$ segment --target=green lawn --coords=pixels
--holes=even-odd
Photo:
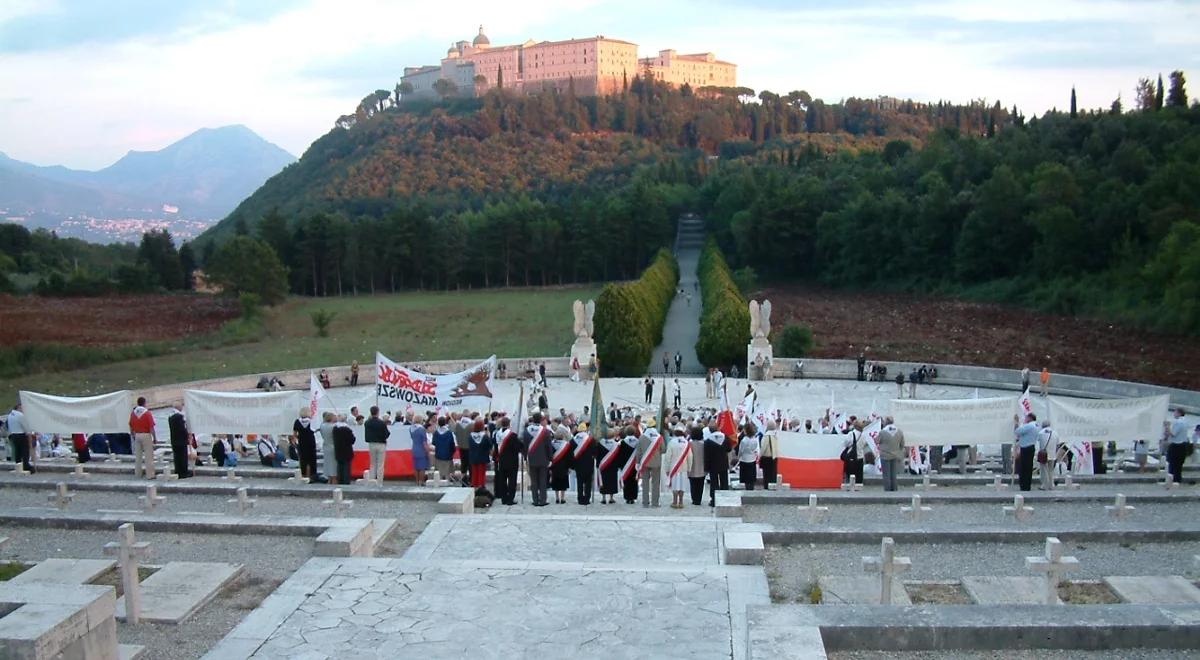
[[[573,340],[571,304],[577,299],[596,298],[600,288],[588,287],[419,293],[317,299],[297,297],[266,313],[266,338],[253,343],[119,362],[71,371],[31,375],[17,379],[0,380],[0,408],[7,408],[19,389],[66,395],[83,395],[225,376],[349,363],[352,359],[371,365],[376,349],[399,361],[416,361],[497,355],[501,357],[549,357],[566,355]],[[336,312],[328,338],[317,338],[309,315],[318,308]]]

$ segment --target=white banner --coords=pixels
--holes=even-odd
[[[184,391],[185,411],[192,433],[251,434],[290,434],[301,407],[307,408],[304,391],[294,391],[255,393],[236,393],[188,390]]]
[[[1163,424],[1167,417],[1169,402],[1168,394],[1153,397],[1091,400],[1049,397],[1050,420],[1061,441],[1116,442],[1126,443],[1138,439],[1145,439],[1153,443],[1161,436]]]
[[[409,409],[416,409],[420,412],[451,406],[461,406],[465,399],[492,399],[492,380],[497,360],[494,355],[471,368],[454,374],[442,375],[429,375],[404,367],[377,352],[376,357],[376,401],[381,409],[390,408],[398,414]]]
[[[1013,441],[1013,418],[1016,411],[1016,400],[1012,397],[945,400],[919,400],[903,399],[891,400],[890,405],[895,424],[904,433],[906,443],[910,445],[967,445],[1008,443]]]
[[[134,403],[132,392],[122,391],[91,397],[62,397],[20,390],[19,395],[28,429],[34,432],[63,434],[82,433],[130,433],[129,418]]]

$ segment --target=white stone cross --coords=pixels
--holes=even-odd
[[[1064,487],[1069,490],[1076,490],[1080,488],[1080,484],[1074,482],[1072,473],[1067,472],[1064,477]]]
[[[85,472],[83,464],[76,464],[72,473],[71,473],[73,477],[86,477],[89,475]]]
[[[923,515],[932,511],[931,506],[922,506],[921,501],[921,496],[913,493],[910,506],[901,506],[901,511],[909,517],[913,522],[920,521]]]
[[[1060,603],[1057,592],[1057,588],[1062,576],[1065,572],[1079,568],[1079,561],[1076,557],[1062,555],[1063,550],[1061,542],[1056,537],[1047,537],[1043,557],[1031,556],[1026,557],[1025,563],[1027,569],[1045,573],[1045,604],[1052,605]]]
[[[301,469],[295,469],[293,475],[287,478],[287,481],[294,483],[307,483],[308,479],[304,477]]]
[[[1180,484],[1174,481],[1172,475],[1169,473],[1167,473],[1164,482],[1160,485],[1162,485],[1168,490],[1173,490],[1178,489]]]
[[[1016,520],[1022,522],[1031,518],[1034,512],[1034,508],[1025,505],[1023,495],[1015,495],[1012,506],[1004,506],[1003,510],[1006,515],[1013,515]]]
[[[443,482],[442,477],[439,471],[433,468],[430,472],[429,480],[432,486],[437,487],[447,486],[448,484]]]
[[[382,484],[381,480],[373,479],[365,476],[355,481],[356,485],[370,486],[372,485],[381,486]]]
[[[118,456],[110,451],[106,460],[108,462],[113,463],[117,463],[121,462]]]
[[[132,523],[124,523],[118,529],[118,541],[105,544],[104,549],[105,555],[114,555],[118,558],[125,600],[126,621],[131,624],[137,624],[140,619],[141,610],[140,587],[138,572],[139,560],[149,556],[150,546],[148,542],[135,542],[135,531]]]
[[[163,482],[172,481],[177,481],[179,478],[179,476],[173,472],[165,469],[157,474],[156,479]]]
[[[1003,477],[997,474],[994,478],[992,486],[995,490],[999,491],[1008,489],[1008,485],[1003,482]]]
[[[829,509],[827,506],[818,506],[818,496],[815,494],[809,494],[808,505],[802,505],[797,507],[801,512],[807,514],[808,520],[810,524],[816,524],[824,520],[828,517]]]
[[[227,468],[226,473],[222,478],[223,480],[232,481],[241,481],[243,477],[237,476],[234,468]]]
[[[14,474],[26,476],[31,474],[31,472],[25,470],[22,462],[16,462],[13,470]]]
[[[158,505],[165,501],[166,497],[157,495],[157,485],[147,485],[145,495],[138,498],[142,503],[145,511],[150,512],[154,511]]]
[[[335,488],[332,495],[332,499],[323,501],[325,505],[332,505],[335,513],[335,517],[344,519],[346,511],[352,507],[354,502],[350,500],[343,499],[343,492],[341,488]]]
[[[863,557],[864,570],[869,573],[879,573],[881,578],[880,605],[890,605],[893,580],[897,574],[905,572],[911,568],[911,560],[907,557],[895,557],[894,540],[890,537],[883,537],[881,545],[881,552],[879,557]]]
[[[1126,505],[1126,496],[1123,494],[1116,494],[1113,505],[1106,505],[1105,508],[1111,518],[1122,519],[1134,511],[1135,507]]]
[[[858,480],[856,476],[851,476],[851,480],[842,484],[840,488],[844,491],[862,491],[862,483]]]
[[[249,499],[247,488],[241,487],[236,490],[236,497],[226,501],[230,504],[237,504],[241,515],[245,516],[249,510],[253,508],[257,503],[257,499]]]
[[[76,494],[68,492],[67,483],[59,482],[56,486],[56,492],[47,498],[53,504],[61,511],[65,511],[73,499]]]
[[[915,487],[927,490],[929,489],[936,488],[937,484],[933,483],[929,473],[925,473],[920,483],[915,484]]]

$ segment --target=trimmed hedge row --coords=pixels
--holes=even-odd
[[[732,272],[714,239],[710,238],[701,254],[698,264],[698,277],[702,292],[702,310],[700,331],[696,349],[699,360],[706,366],[720,368],[727,371],[730,365],[738,364],[745,368],[746,347],[750,340],[750,320],[747,300],[743,298],[732,276]]]
[[[631,282],[606,285],[597,299],[594,326],[599,361],[603,375],[636,376],[646,372],[654,350],[662,341],[663,326],[679,280],[679,268],[675,257],[665,249],[661,249],[639,279]]]

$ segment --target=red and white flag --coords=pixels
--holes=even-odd
[[[718,430],[722,432],[732,442],[736,444],[737,430],[733,412],[729,406],[728,394],[726,388],[722,387],[721,391],[720,402],[721,407],[717,417]]]
[[[777,464],[778,474],[793,488],[839,488],[842,482],[843,470],[843,463],[840,458],[843,436],[823,434],[810,434],[798,432],[782,432],[777,435],[778,443],[778,459]]]
[[[309,409],[310,417],[316,419],[317,413],[320,400],[326,396],[326,393],[318,378],[310,370],[310,386]]]
[[[863,437],[871,451],[875,456],[875,461],[874,465],[881,470],[881,459],[877,441],[878,436],[882,429],[882,420],[875,420],[862,430]]]
[[[1032,400],[1028,389],[1025,389],[1017,400],[1018,406],[1018,414],[1023,422],[1026,416],[1033,413]]]

